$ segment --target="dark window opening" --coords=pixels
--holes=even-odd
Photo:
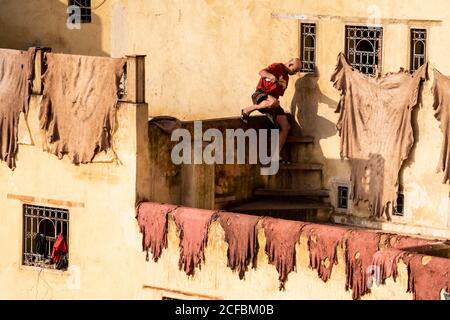
[[[68,249],[69,221],[69,211],[64,209],[52,208],[23,204],[23,265],[51,269],[55,269],[62,270],[67,269],[68,263]]]
[[[403,193],[399,193],[397,197],[397,202],[395,207],[394,210],[393,214],[399,216],[403,216],[404,214],[404,195]]]
[[[427,29],[411,29],[411,39],[410,46],[411,50],[410,55],[410,68],[411,72],[414,72],[422,66],[426,62],[427,56],[426,48],[427,34]]]
[[[92,14],[91,0],[69,0],[69,6],[78,6],[80,9],[80,22],[83,23],[91,23],[92,21],[92,17],[91,12]]]
[[[310,73],[315,73],[316,57],[316,24],[308,23],[301,23],[301,37],[300,41],[301,45],[300,51],[301,55],[302,67],[301,72]]]
[[[348,197],[349,199],[348,187],[344,186],[338,186],[338,199],[337,197],[338,202],[337,204],[339,209],[348,209]]]
[[[127,95],[127,66],[125,63],[123,75],[120,81],[119,86],[119,94],[118,92],[119,99],[122,99],[126,97]]]
[[[374,76],[381,71],[382,49],[382,44],[383,28],[379,27],[355,26],[346,26],[346,46],[345,48],[347,61],[355,68],[367,75]]]

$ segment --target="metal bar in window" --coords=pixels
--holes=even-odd
[[[316,48],[316,25],[313,23],[300,23],[300,29],[301,45],[300,52],[302,64],[302,72],[311,73],[315,72],[315,62],[316,56],[315,52]]]
[[[68,235],[69,211],[65,209],[51,208],[24,204],[23,207],[24,224],[23,228],[24,232],[23,239],[24,243],[23,250],[23,264],[29,266],[34,266],[42,268],[48,268],[53,269],[56,267],[46,256],[50,255],[58,235],[63,234],[68,240]],[[40,242],[41,244],[45,246],[44,252],[35,247],[34,242],[41,233],[44,237],[44,243]]]
[[[337,204],[339,209],[348,209],[348,187],[344,186],[338,186],[338,202]]]
[[[91,0],[70,0],[69,2],[69,6],[78,6],[79,8],[80,17],[80,22],[83,23],[88,23],[92,22],[92,11]]]
[[[426,61],[426,51],[427,29],[411,29],[411,37],[410,44],[411,50],[410,54],[411,58],[410,66],[411,72],[415,71],[423,65]]]
[[[34,223],[34,218],[31,218],[31,233],[30,235],[31,239],[30,252],[34,252],[33,247],[33,242],[34,238],[33,240]]]
[[[381,28],[380,31],[378,33],[378,46],[377,51],[378,57],[378,61],[374,62],[376,63],[375,69],[376,67],[376,72],[379,73],[381,72],[382,53],[381,49],[382,47],[382,40],[383,32]]]

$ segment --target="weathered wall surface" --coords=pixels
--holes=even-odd
[[[119,56],[129,53],[143,53],[148,55],[147,64],[146,95],[151,115],[169,114],[187,120],[237,115],[240,108],[250,103],[250,96],[258,79],[257,72],[272,61],[282,61],[299,54],[299,21],[295,19],[278,19],[271,17],[271,13],[289,13],[309,15],[331,15],[338,18],[317,20],[317,55],[318,77],[293,77],[290,87],[281,101],[283,106],[294,114],[303,127],[303,133],[314,135],[319,140],[315,150],[317,160],[326,163],[324,179],[328,188],[332,179],[349,179],[349,165],[339,159],[339,139],[335,126],[338,116],[334,111],[340,94],[332,88],[329,78],[335,66],[337,54],[344,49],[344,31],[350,17],[361,17],[360,24],[366,24],[379,18],[384,28],[383,49],[383,72],[390,72],[409,65],[409,27],[427,27],[429,32],[428,49],[430,62],[445,74],[450,74],[450,63],[447,58],[450,42],[442,41],[450,33],[449,4],[444,0],[434,0],[425,6],[421,0],[408,1],[308,1],[287,0],[280,2],[261,0],[235,2],[231,5],[223,1],[182,1],[110,0],[94,11],[93,24],[83,24],[81,30],[68,30],[65,25],[67,18],[65,0],[51,1],[3,0],[0,24],[8,26],[0,34],[0,45],[4,47],[23,48],[33,45],[51,46],[58,52]],[[405,217],[397,219],[399,224],[414,224],[423,233],[443,235],[450,224],[449,191],[448,186],[441,184],[442,174],[436,172],[442,138],[437,121],[433,118],[429,82],[423,89],[421,108],[415,111],[414,123],[417,145],[403,171],[401,181],[405,195]],[[414,19],[443,20],[440,24],[399,22],[391,23],[384,19]],[[353,215],[364,219],[347,221],[351,223],[363,223],[368,215],[366,207],[353,207]],[[375,227],[395,229],[399,226],[373,222]]]
[[[180,142],[176,141],[171,142],[171,136],[150,123],[149,130],[151,162],[150,166],[151,176],[151,200],[155,202],[178,204],[190,207],[209,209],[222,209],[228,202],[245,200],[251,197],[255,189],[263,187],[267,181],[267,177],[261,176],[259,165],[245,164],[222,164],[210,165],[206,164],[174,165],[171,159],[172,148]],[[223,119],[211,119],[203,121],[201,125],[203,133],[210,129],[218,129],[224,137],[223,145],[224,155],[227,148],[226,131],[230,129],[236,130],[243,128],[240,120],[235,118]],[[182,128],[188,130],[192,139],[191,145],[192,159],[194,159],[194,142],[196,131],[200,132],[200,129],[194,130],[194,121],[185,121],[181,123]],[[270,122],[263,116],[253,118],[248,127],[257,130],[269,126]],[[237,144],[235,143],[233,150],[237,154]],[[204,149],[208,142],[203,142]]]
[[[249,96],[257,80],[257,71],[272,61],[282,60],[297,55],[299,45],[298,20],[271,19],[271,12],[287,12],[307,14],[326,14],[345,17],[373,17],[411,19],[434,19],[443,21],[441,25],[429,25],[425,23],[416,25],[384,23],[383,72],[398,71],[400,67],[408,68],[409,63],[408,50],[409,28],[413,26],[423,26],[429,29],[428,49],[430,61],[444,73],[450,73],[450,66],[446,58],[446,51],[449,45],[439,40],[442,35],[450,32],[448,21],[448,4],[444,1],[433,1],[433,5],[424,7],[422,2],[382,1],[362,1],[356,3],[349,1],[285,1],[281,3],[265,1],[244,1],[231,6],[219,1],[205,1],[168,3],[164,6],[157,2],[148,5],[145,1],[138,1],[129,8],[129,16],[135,16],[133,42],[138,51],[149,52],[148,70],[152,70],[147,83],[150,114],[170,114],[185,119],[192,119],[236,115],[240,107],[250,103]],[[318,20],[317,57],[318,77],[294,78],[282,102],[283,106],[295,115],[304,128],[303,133],[314,135],[319,141],[316,150],[316,158],[326,163],[324,179],[328,187],[332,178],[349,179],[349,165],[339,159],[339,139],[335,127],[338,117],[334,112],[339,96],[328,80],[335,66],[337,54],[344,49],[345,18],[341,20]],[[432,117],[430,83],[424,86],[421,109],[416,109],[414,123],[417,146],[411,155],[411,160],[406,164],[402,179],[405,196],[405,217],[396,219],[399,224],[412,224],[420,227],[419,233],[446,235],[450,217],[448,186],[441,183],[442,174],[435,172],[439,157],[442,136],[437,121]],[[155,32],[149,35],[152,41],[143,41],[137,35],[150,24]],[[353,209],[354,216],[368,217],[367,209],[362,205]],[[398,226],[379,222],[371,226],[396,230]],[[141,14],[135,14],[132,10],[139,10]]]
[[[28,117],[33,145],[20,145],[17,157],[18,168],[12,173],[3,162],[0,166],[0,234],[4,244],[1,249],[3,253],[0,262],[0,298],[34,299],[125,298],[135,297],[142,287],[142,281],[131,272],[124,272],[138,256],[131,248],[136,247],[133,241],[137,236],[135,214],[136,195],[148,196],[141,186],[148,185],[144,172],[137,176],[137,161],[149,162],[142,150],[148,150],[146,138],[138,135],[137,127],[147,124],[147,105],[120,104],[118,114],[118,129],[114,137],[114,149],[121,163],[105,162],[99,157],[97,163],[87,165],[75,166],[66,158],[59,160],[56,156],[43,152],[38,117],[41,96],[33,96]],[[65,272],[44,270],[22,266],[23,203],[70,209],[69,236],[69,271]],[[22,125],[20,135],[24,142],[29,134],[25,132],[26,126]]]
[[[8,47],[16,49],[21,49],[33,46],[44,46],[51,47],[56,52],[79,54],[85,55],[110,56],[111,42],[107,30],[111,29],[109,16],[110,12],[109,7],[103,6],[93,12],[92,17],[92,23],[86,24],[82,24],[81,30],[67,28],[66,24],[68,17],[67,8],[68,0],[18,0],[14,1],[2,0],[0,2],[4,9],[0,15],[0,24],[5,26],[0,33],[0,45],[3,47]]]
[[[13,1],[1,0],[3,10],[0,14],[0,24],[6,26],[0,34],[0,42],[3,47],[24,48],[33,45],[51,46],[57,52],[120,56],[126,53],[146,53],[151,57],[147,61],[147,99],[150,103],[151,114],[172,114],[184,119],[193,119],[234,115],[240,106],[250,104],[250,96],[258,78],[257,72],[272,61],[284,61],[299,54],[299,40],[298,19],[271,18],[271,13],[289,13],[309,15],[330,15],[339,18],[318,20],[318,54],[317,59],[319,79],[307,86],[321,107],[335,104],[338,95],[329,82],[338,54],[344,47],[344,28],[347,17],[361,17],[361,25],[380,18],[384,28],[383,69],[386,73],[409,65],[408,46],[408,24],[403,22],[393,24],[386,22],[384,18],[443,20],[441,25],[430,26],[429,52],[431,61],[444,73],[450,73],[450,64],[445,57],[450,45],[439,40],[450,32],[448,4],[445,0],[433,0],[430,5],[424,6],[422,1],[414,0],[406,4],[402,1],[341,1],[323,0],[319,1],[289,0],[278,2],[263,0],[238,1],[230,5],[224,1],[209,0],[183,1],[109,0],[93,11],[93,23],[82,25],[80,30],[70,30],[66,27],[67,15],[67,0],[19,0]],[[292,83],[282,103],[287,110],[291,105],[295,87]],[[101,1],[93,1],[94,8]]]

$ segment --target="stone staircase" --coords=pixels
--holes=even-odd
[[[266,215],[290,219],[296,219],[310,221],[328,221],[332,211],[332,207],[329,202],[329,191],[323,188],[323,174],[322,176],[323,165],[319,163],[315,163],[313,158],[314,137],[304,136],[289,136],[284,152],[288,157],[290,163],[281,166],[277,175],[269,177],[265,187],[254,190],[253,197],[247,201],[237,204],[233,204],[226,209],[234,212],[258,215]]]

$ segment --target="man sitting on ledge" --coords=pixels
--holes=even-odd
[[[288,117],[282,107],[280,106],[279,97],[283,95],[289,83],[289,76],[298,73],[301,69],[301,62],[299,58],[294,58],[286,63],[274,63],[259,72],[261,79],[260,79],[255,92],[252,96],[253,105],[241,110],[241,118],[244,123],[247,123],[251,113],[257,110],[269,117],[269,118],[280,130],[279,150],[282,150],[291,129]]]

